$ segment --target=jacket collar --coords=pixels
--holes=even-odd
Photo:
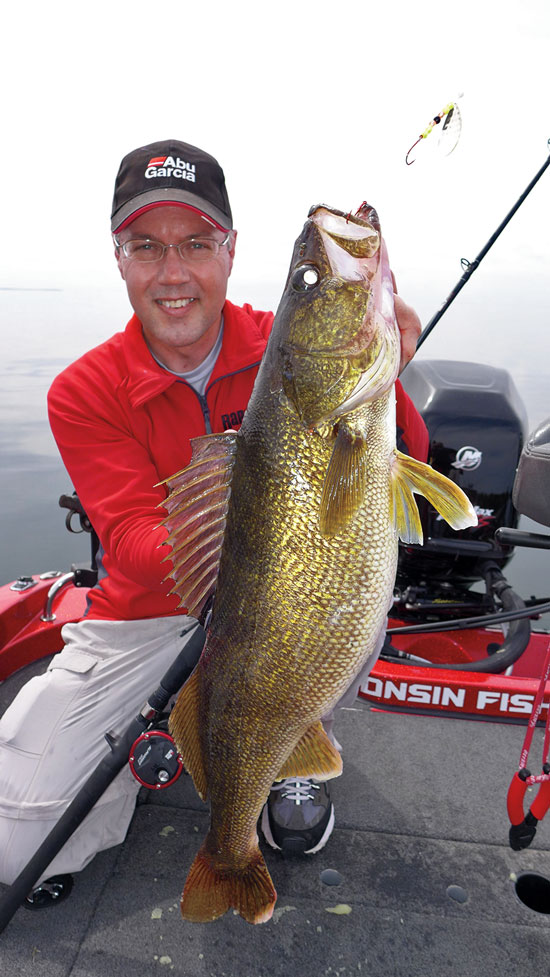
[[[137,408],[153,398],[165,392],[178,378],[159,366],[151,354],[143,336],[141,323],[135,314],[128,323],[123,336],[123,346],[128,369],[128,396],[133,407]],[[224,307],[224,331],[222,347],[212,374],[212,381],[254,365],[260,361],[266,345],[266,341],[251,316],[242,309],[226,301]]]

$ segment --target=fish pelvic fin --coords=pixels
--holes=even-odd
[[[423,495],[433,506],[453,529],[459,530],[478,525],[478,519],[471,503],[463,491],[451,480],[430,466],[397,451],[391,470],[392,498],[395,524],[400,539],[406,543],[423,543],[423,536],[421,523],[417,505],[413,493]]]
[[[320,722],[316,722],[308,728],[289,757],[283,765],[276,779],[281,780],[293,777],[313,778],[318,781],[324,781],[339,776],[343,768],[341,755],[330,741]]]
[[[169,718],[169,728],[185,766],[192,777],[197,792],[202,800],[206,800],[208,787],[199,732],[200,728],[199,715],[200,692],[199,687],[199,672],[196,668],[183,687]]]
[[[210,853],[209,832],[191,867],[182,893],[180,905],[182,917],[190,922],[207,922],[215,920],[233,908],[248,922],[254,924],[266,922],[271,918],[277,897],[276,891],[262,855],[257,846],[248,864],[242,869],[233,869],[217,864]]]
[[[170,593],[179,595],[181,607],[185,607],[190,615],[198,617],[202,608],[215,589],[231,488],[231,478],[236,452],[237,432],[226,432],[192,439],[192,459],[187,467],[159,484],[167,485],[169,493],[163,504],[169,515],[160,524],[168,529],[169,534],[164,544],[172,548],[164,559],[172,561],[173,567],[165,579],[175,581]]]
[[[346,424],[340,423],[336,439],[323,484],[319,516],[319,523],[321,534],[328,538],[344,531],[352,520],[364,499],[366,493],[367,475],[367,444],[365,438],[359,433],[350,429]]]

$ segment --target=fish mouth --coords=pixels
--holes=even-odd
[[[379,231],[367,220],[327,208],[321,205],[310,212],[309,219],[320,232],[327,259],[335,276],[351,282],[371,279],[376,271],[378,253],[380,248],[381,238]]]

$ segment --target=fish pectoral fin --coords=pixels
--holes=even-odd
[[[309,727],[296,746],[294,750],[283,765],[276,779],[281,780],[293,777],[311,778],[319,781],[323,781],[339,776],[342,772],[342,759],[339,752],[330,741],[320,722],[316,722]]]
[[[210,852],[209,834],[194,860],[184,887],[180,903],[182,917],[188,921],[199,922],[207,922],[215,920],[233,908],[249,923],[260,923],[268,921],[272,915],[277,896],[272,880],[262,855],[258,848],[253,852],[250,860],[244,868],[232,870],[216,863]]]
[[[395,524],[400,539],[406,543],[423,543],[422,527],[417,505],[413,493],[423,495],[433,506],[453,529],[458,530],[477,525],[478,519],[472,505],[462,489],[451,480],[428,465],[397,451],[391,470],[392,498]]]
[[[206,800],[208,786],[199,733],[199,672],[196,668],[183,687],[169,718],[169,730],[174,738],[177,747],[186,768],[192,777],[197,792],[202,800]]]
[[[190,464],[186,468],[160,483],[168,486],[169,494],[162,504],[169,514],[160,524],[168,529],[169,535],[164,544],[172,548],[165,559],[172,561],[173,567],[165,579],[176,581],[170,593],[180,596],[180,607],[186,607],[189,614],[198,617],[202,608],[215,589],[231,488],[231,480],[237,445],[237,432],[227,432],[192,439],[192,456]]]
[[[367,466],[367,442],[360,434],[350,430],[345,424],[340,424],[323,485],[319,517],[320,531],[323,536],[332,537],[343,531],[350,523],[364,499],[366,492]]]
[[[423,544],[423,534],[420,516],[418,508],[405,467],[398,456],[391,467],[391,499],[393,510],[393,520],[399,539],[406,543]]]

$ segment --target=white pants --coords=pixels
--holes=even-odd
[[[10,884],[18,875],[106,753],[105,732],[122,735],[192,634],[197,623],[194,618],[183,615],[137,621],[85,621],[63,626],[64,649],[54,657],[45,673],[30,680],[21,690],[0,721],[0,882]],[[94,807],[37,881],[54,875],[82,871],[97,852],[123,842],[134,811],[139,785],[127,766],[121,770]],[[374,664],[385,634],[381,635],[377,648],[337,705],[352,705],[359,687]],[[333,711],[322,719],[329,738],[339,748],[332,731],[334,716]]]
[[[47,672],[28,681],[0,720],[0,881],[9,884],[15,879],[108,750],[104,733],[122,734],[188,640],[197,623],[193,617],[179,616],[137,621],[84,621],[63,627],[64,649],[52,659]],[[82,870],[97,852],[123,842],[133,813],[139,785],[125,766],[40,878]]]

